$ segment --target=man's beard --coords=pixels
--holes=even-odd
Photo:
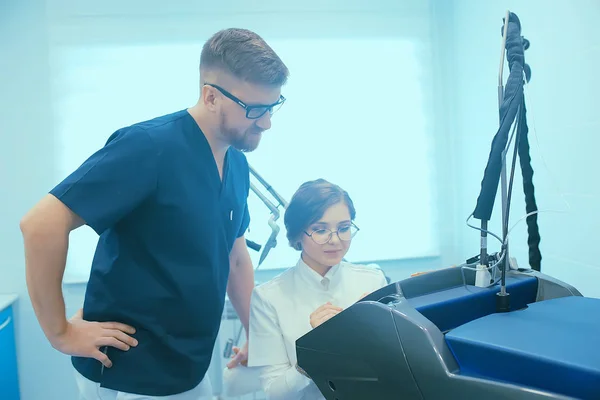
[[[264,131],[254,125],[253,125],[244,131],[243,133],[235,129],[231,129],[226,126],[225,114],[221,114],[220,126],[219,129],[222,135],[229,143],[232,146],[238,150],[244,152],[253,152],[258,146],[260,138],[253,136],[260,133]]]

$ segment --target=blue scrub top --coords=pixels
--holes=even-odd
[[[94,321],[117,321],[132,325],[137,330],[134,336],[140,344],[125,352],[113,347],[107,347],[107,354],[113,362],[112,368],[102,368],[102,364],[94,359],[72,357],[72,363],[81,374],[105,387],[120,391],[155,396],[171,395],[192,389],[203,379],[209,366],[222,315],[229,272],[229,254],[236,239],[244,234],[249,224],[247,201],[249,190],[249,169],[245,154],[230,147],[226,154],[223,177],[221,181],[213,155],[205,136],[186,109],[178,112],[121,129],[111,135],[105,146],[93,155],[51,192],[100,235],[85,296],[84,319]]]

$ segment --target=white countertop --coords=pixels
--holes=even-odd
[[[4,293],[0,293],[0,311],[2,311],[11,305],[16,301],[18,297],[16,294]]]

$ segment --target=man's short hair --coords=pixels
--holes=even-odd
[[[217,32],[205,43],[202,49],[200,61],[200,71],[223,70],[244,81],[260,85],[283,86],[287,81],[289,72],[286,66],[275,52],[258,34],[246,29],[231,28]]]

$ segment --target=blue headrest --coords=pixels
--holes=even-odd
[[[461,285],[452,288],[408,299],[409,303],[442,331],[446,332],[473,320],[496,312],[496,293],[500,291],[499,284],[487,289],[469,285]],[[536,301],[538,284],[537,278],[526,276],[510,277],[506,279],[507,290],[510,294],[511,310],[523,308]]]

